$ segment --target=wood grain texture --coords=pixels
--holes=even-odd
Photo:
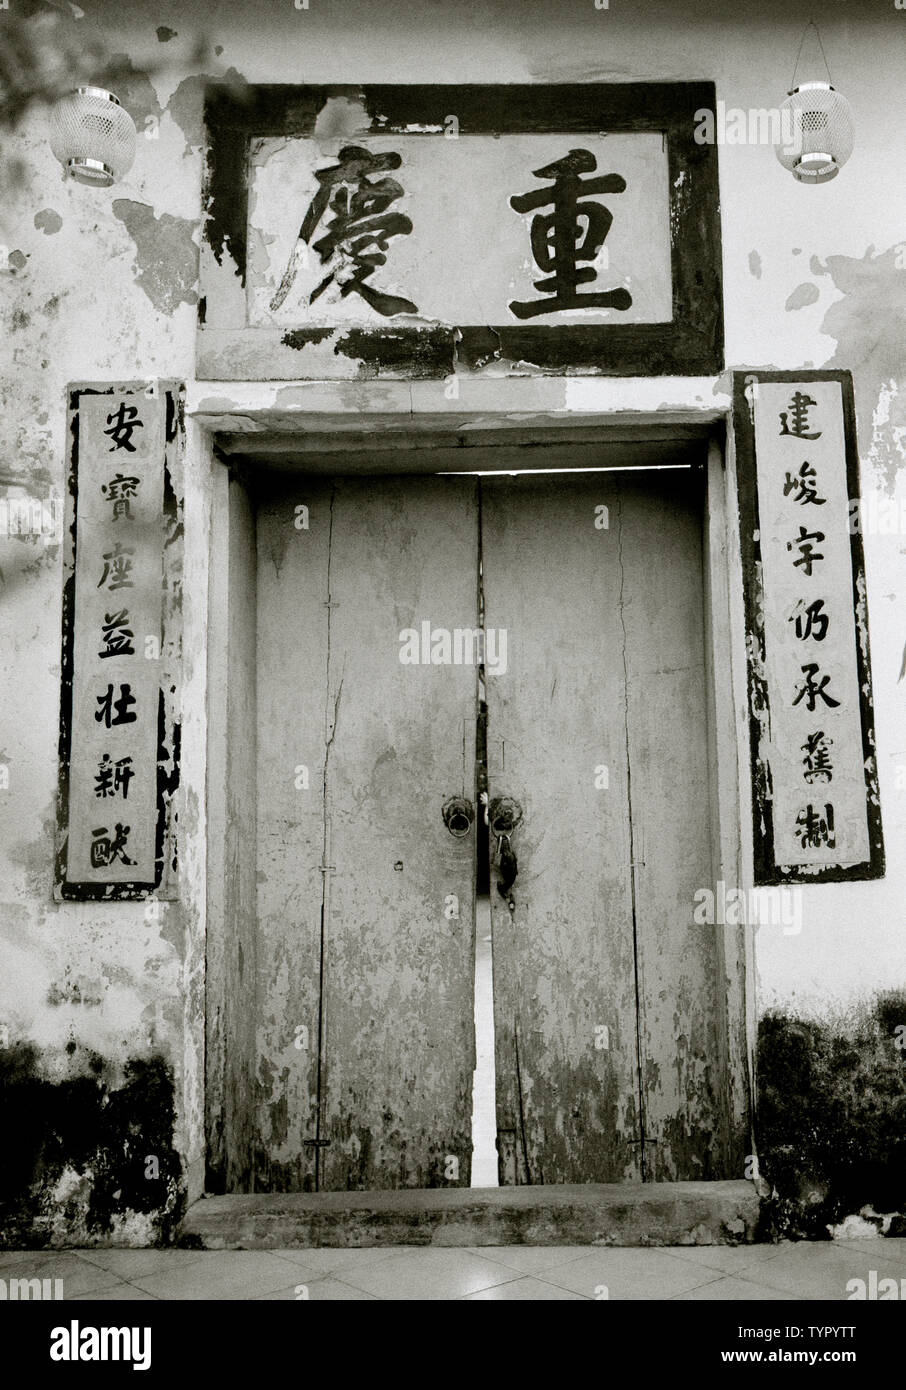
[[[714,887],[704,628],[701,477],[665,472],[654,490],[634,488],[626,493],[616,519],[623,558],[628,707],[627,726],[631,779],[635,853],[637,958],[645,1135],[657,1142],[645,1146],[648,1175],[656,1180],[724,1178],[728,1144],[725,1014],[718,978],[720,924],[700,925],[693,922],[696,889]]]
[[[207,1192],[254,1191],[256,1128],[256,1012],[254,1008],[258,930],[255,877],[256,773],[256,558],[254,509],[246,489],[222,469],[215,474],[211,516],[221,544],[213,549],[208,636],[209,724],[206,798],[209,831],[207,921],[206,926],[205,1093],[207,1144]]]
[[[515,1164],[501,1164],[500,1182],[609,1182],[640,1177],[638,1078],[627,777],[623,723],[625,693],[619,608],[620,574],[615,532],[594,528],[596,504],[614,505],[614,474],[583,478],[523,478],[482,483],[482,546],[487,625],[508,632],[508,670],[488,678],[489,796],[513,796],[524,809],[524,821],[511,838],[519,865],[512,914],[496,890],[492,867],[498,1126],[515,1150]],[[608,788],[594,787],[598,766],[608,768]],[[596,1027],[608,1028],[608,1048],[596,1048]]]
[[[483,483],[483,559],[488,625],[509,627],[510,670],[488,682],[490,794],[514,796],[525,809],[525,822],[512,838],[519,862],[512,913],[493,887],[499,1124],[508,1161],[501,1163],[501,1182],[557,1182],[722,1176],[727,1151],[724,1016],[718,991],[715,929],[693,925],[694,889],[711,884],[711,826],[703,622],[701,507],[686,472],[634,480],[624,475]],[[609,529],[594,529],[595,506],[609,507]],[[595,1048],[595,1029],[606,1026],[608,1048]],[[607,767],[607,788],[595,788],[596,768]]]
[[[265,1148],[291,1166],[304,1138],[330,1140],[320,1151],[319,1187],[329,1190],[468,1184],[471,1152],[470,1115],[473,1066],[474,836],[455,841],[442,822],[442,806],[450,795],[473,796],[477,671],[475,665],[403,665],[398,634],[423,622],[449,629],[477,626],[477,523],[473,484],[428,477],[415,483],[396,479],[294,483],[291,496],[258,524],[261,567],[259,690],[269,735],[259,770],[260,919],[268,957],[258,977],[267,1003],[259,1056]],[[313,1157],[282,1174],[286,1187],[313,1183]],[[322,852],[332,866],[321,963]],[[292,1026],[311,1019],[311,1053],[295,1052]],[[292,764],[309,763],[310,792],[292,793]],[[310,505],[310,531],[293,532],[293,504]],[[320,1000],[322,1042],[320,1129],[317,1102],[317,1027]],[[459,917],[444,916],[447,895],[458,898]]]
[[[256,1187],[273,1192],[315,1189],[316,1149],[304,1141],[317,1138],[318,1026],[320,1003],[320,929],[322,894],[323,786],[326,654],[327,650],[327,572],[332,484],[328,478],[313,485],[302,479],[290,479],[259,496],[257,525],[258,549],[257,670],[259,730],[258,751],[258,805],[257,1144]],[[309,507],[309,529],[296,529],[296,505]],[[306,768],[308,788],[295,785],[305,777],[299,769]]]
[[[478,547],[481,538],[486,629],[507,635],[506,668],[487,672],[490,795],[515,797],[525,816],[510,838],[518,863],[511,911],[492,880],[499,1171],[502,1184],[717,1178],[727,1175],[726,1013],[719,987],[718,928],[693,924],[694,890],[713,885],[711,798],[703,625],[702,508],[699,481],[686,472],[484,479],[463,478],[291,479],[260,501],[258,520],[258,1186],[290,1191],[469,1185],[471,1148],[475,841],[452,839],[440,815],[448,796],[473,796],[477,672],[473,665],[400,664],[401,630],[476,628]],[[309,530],[294,528],[295,506],[309,506]],[[328,883],[322,952],[323,863],[334,868]],[[308,790],[294,787],[299,764],[309,767]],[[308,1051],[295,1047],[297,1025],[308,1027]],[[443,915],[448,894],[458,898],[459,918]],[[608,507],[608,527],[594,525],[600,505]]]

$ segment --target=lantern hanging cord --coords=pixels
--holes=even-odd
[[[804,28],[797,53],[792,80],[790,86],[793,91],[796,86],[796,76],[803,46],[809,29],[814,29],[827,73],[829,84],[833,85],[829,67],[818,27],[814,21],[810,20]]]

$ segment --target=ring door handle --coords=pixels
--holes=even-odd
[[[492,799],[489,809],[489,827],[497,839],[497,858],[499,874],[497,885],[498,893],[506,902],[511,912],[515,909],[515,901],[512,890],[518,871],[518,861],[511,842],[511,834],[522,821],[523,815],[521,806],[511,798],[501,797]]]
[[[442,813],[444,823],[451,835],[458,839],[465,838],[469,834],[474,818],[474,809],[472,803],[465,798],[455,797],[448,800],[444,805]]]
[[[503,897],[512,912],[515,907],[515,900],[512,894],[511,890],[518,873],[518,863],[516,855],[511,846],[509,835],[502,832],[498,837],[497,851],[499,876],[497,884],[498,893]]]

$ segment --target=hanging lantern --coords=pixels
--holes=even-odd
[[[847,100],[834,89],[818,26],[811,20],[803,30],[787,98],[780,108],[781,140],[776,149],[778,160],[801,182],[816,184],[831,181],[849,158],[854,147],[854,122],[851,108]],[[810,29],[814,31],[827,74],[827,81],[813,81],[797,84],[796,77],[805,39]]]
[[[814,184],[827,182],[835,177],[852,153],[854,145],[854,122],[849,102],[828,83],[815,81],[801,84],[792,89],[780,109],[783,140],[776,148],[778,159],[800,181]]]
[[[108,187],[127,173],[134,160],[136,148],[136,126],[113,93],[99,87],[85,86],[77,89],[56,104],[51,115],[50,142],[53,153],[74,180],[100,187]]]

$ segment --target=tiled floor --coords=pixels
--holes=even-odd
[[[309,1249],[275,1251],[87,1250],[52,1252],[0,1252],[0,1279],[62,1279],[65,1300],[315,1299],[320,1300],[553,1300],[566,1299],[774,1301],[807,1299],[846,1300],[848,1281],[892,1278],[906,1281],[906,1238],[829,1243],[785,1243],[773,1246],[648,1248],[540,1247]]]

